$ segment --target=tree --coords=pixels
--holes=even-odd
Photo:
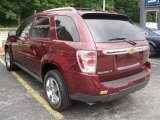
[[[139,5],[140,7],[140,0],[114,0],[114,7],[115,9],[114,10],[119,13],[127,15],[132,18],[132,20],[136,21],[134,22],[139,22],[140,9]]]
[[[20,19],[22,20],[31,15],[35,13],[34,12],[36,9],[38,12],[41,11],[48,9],[60,7],[65,7],[69,6],[87,8],[94,9],[103,11],[102,10],[102,5],[103,7],[102,1],[104,0],[22,0],[1,0],[0,5],[0,25],[7,25],[8,27],[9,23],[17,24],[17,20],[20,21]],[[115,11],[118,13],[124,14],[127,15],[132,18],[133,21],[138,22],[139,22],[139,18],[140,8],[139,9],[140,0],[106,0],[106,10],[111,11]],[[154,15],[155,14],[150,14],[148,18],[148,19],[152,20]]]

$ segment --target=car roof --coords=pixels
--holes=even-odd
[[[79,15],[83,17],[83,16],[90,15],[88,16],[100,15],[115,16],[117,16],[123,18],[128,19],[128,16],[116,13],[117,12],[111,11],[104,11],[106,12],[102,11],[98,11],[93,9],[79,8],[68,7],[64,7],[62,8],[58,8],[46,10],[38,13],[35,15],[41,15],[52,16],[56,14],[57,13],[59,13],[64,12],[69,14],[72,12],[70,11],[78,13]]]

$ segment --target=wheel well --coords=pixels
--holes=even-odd
[[[149,43],[149,45],[153,47],[154,51],[155,49],[155,47],[152,43]],[[155,51],[155,52],[156,52],[157,51]]]
[[[9,48],[8,45],[5,45],[5,50]]]
[[[149,42],[149,46],[150,44],[154,49],[155,45],[151,42]]]
[[[42,78],[43,81],[46,74],[49,70],[57,69],[59,68],[55,65],[51,63],[47,63],[44,65],[43,66],[41,71],[43,72],[41,72]]]

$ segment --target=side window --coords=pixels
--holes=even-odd
[[[56,26],[57,38],[58,40],[71,41],[79,41],[79,36],[76,26],[74,22],[70,17],[66,16],[56,16],[55,20]]]
[[[32,30],[32,37],[45,38],[50,38],[50,25],[49,18],[42,17],[38,17],[35,22],[35,25]]]
[[[26,38],[30,36],[30,31],[33,21],[33,17],[32,19],[28,19],[19,27],[18,32],[18,36],[21,37]]]

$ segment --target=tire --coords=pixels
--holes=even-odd
[[[62,76],[58,70],[51,70],[49,71],[48,71],[46,75],[45,75],[43,87],[44,87],[45,97],[46,95],[47,100],[50,105],[50,106],[59,111],[62,111],[70,107],[71,105],[71,101],[68,94],[66,86],[64,80]]]
[[[6,67],[8,71],[13,71],[15,69],[15,65],[13,63],[13,58],[10,50],[8,49],[6,49],[5,52],[5,61]]]
[[[154,57],[156,54],[154,47],[151,45],[150,46],[150,53],[149,57]]]

